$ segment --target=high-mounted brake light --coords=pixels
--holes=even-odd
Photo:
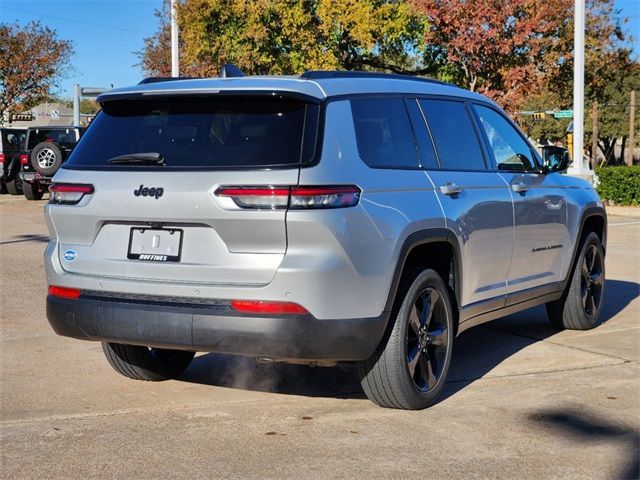
[[[55,286],[49,286],[48,290],[48,294],[55,297],[71,299],[75,299],[79,298],[80,294],[81,293],[79,289]]]
[[[303,307],[295,303],[287,302],[250,301],[244,300],[231,300],[231,306],[233,310],[244,313],[269,314],[308,314],[309,312]]]
[[[73,205],[79,203],[82,198],[86,195],[94,194],[94,189],[93,185],[81,184],[53,184],[49,187],[50,195],[50,203],[57,204]]]
[[[23,165],[27,165],[29,162],[29,156],[25,154],[21,154],[23,155],[20,155],[20,163]]]
[[[217,189],[214,194],[219,197],[230,197],[236,205],[242,208],[263,209],[281,209],[285,208],[296,209],[323,209],[353,207],[358,204],[361,191],[357,186],[273,186],[248,187],[225,186]]]

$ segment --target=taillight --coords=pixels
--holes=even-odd
[[[25,154],[21,154],[23,155],[20,155],[20,163],[23,165],[27,165],[29,162],[29,156]]]
[[[361,192],[358,187],[352,186],[330,186],[328,187],[292,187],[291,192],[289,208],[295,209],[318,208],[340,208],[357,206]]]
[[[81,293],[79,289],[55,286],[49,286],[48,293],[49,295],[61,298],[74,299],[78,299]]]
[[[361,191],[357,186],[296,186],[290,187],[284,186],[238,187],[228,187],[224,186],[217,189],[214,194],[219,197],[230,197],[236,205],[242,208],[263,209],[281,209],[285,208],[296,209],[321,209],[353,207],[358,204]]]
[[[244,313],[269,314],[308,314],[309,312],[303,307],[297,304],[289,302],[273,302],[263,301],[241,300],[231,300],[231,306],[233,310]]]
[[[49,202],[55,204],[73,205],[79,203],[84,196],[94,193],[94,188],[92,185],[80,184],[53,184],[49,187],[50,195],[51,193]]]
[[[5,161],[5,155],[1,153],[0,154],[0,163],[2,163],[2,165]]]
[[[219,197],[229,197],[234,201],[236,205],[243,208],[266,209],[279,209],[287,207],[289,198],[289,187],[221,187],[216,190],[215,195]]]

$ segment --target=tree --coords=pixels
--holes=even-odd
[[[420,73],[420,66],[415,60],[421,48],[424,18],[415,12],[406,1],[385,0],[186,0],[178,5],[180,36],[181,74],[187,76],[215,76],[223,63],[233,62],[248,74],[294,74],[309,69],[379,69],[404,73]],[[157,13],[159,19],[158,32],[145,40],[145,47],[139,54],[143,69],[149,75],[170,75],[170,49],[169,10],[166,4],[164,10]]]
[[[59,39],[55,31],[47,27],[42,26],[40,22],[32,22],[23,26],[16,24],[0,23],[0,124],[4,119],[4,114],[20,106],[25,107],[36,99],[48,95],[58,79],[67,72],[70,67],[69,58],[73,51],[71,42]]]
[[[449,78],[465,88],[482,93],[497,101],[511,111],[515,111],[530,94],[537,93],[548,70],[548,54],[556,48],[560,35],[567,26],[572,0],[548,0],[536,2],[524,0],[436,0],[411,0],[416,8],[427,16],[429,27],[425,32],[427,63],[433,63]]]
[[[636,62],[621,68],[614,69],[614,78],[597,95],[600,99],[599,103],[598,136],[598,148],[602,153],[607,164],[624,164],[625,148],[632,148],[631,144],[627,146],[629,123],[630,91],[640,92],[640,63]],[[585,133],[592,138],[591,118],[585,122]],[[616,158],[614,148],[618,139],[622,139],[621,144],[620,156]],[[636,115],[635,124],[635,132],[640,130],[640,116]],[[636,138],[636,146],[639,140]]]
[[[521,115],[516,117],[518,123],[532,140],[536,141],[565,142],[567,133],[566,131],[571,119],[556,119],[551,115],[547,115],[542,119],[535,119],[533,115]],[[544,89],[541,93],[531,96],[525,100],[522,106],[522,111],[543,112],[549,110],[570,108],[560,96],[554,92]]]
[[[639,62],[631,60],[631,50],[622,23],[616,19],[616,12],[613,0],[586,0],[585,64],[585,135],[590,137],[592,132],[591,107],[596,100],[599,105],[599,134],[598,145],[607,162],[616,163],[614,148],[617,139],[622,138],[622,157],[624,157],[625,142],[628,129],[628,114],[629,92],[638,82]],[[548,52],[547,63],[550,65],[544,88],[559,100],[556,104],[559,108],[571,108],[573,84],[573,17],[559,34],[559,40],[552,51]],[[587,139],[584,145],[590,145],[592,139]]]

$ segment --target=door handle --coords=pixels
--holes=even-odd
[[[440,186],[440,190],[442,194],[447,195],[454,195],[459,193],[463,190],[462,187],[458,186],[454,183],[449,182],[445,185]]]
[[[514,192],[519,193],[523,193],[528,191],[529,187],[525,183],[521,182],[518,182],[511,185],[511,188]]]

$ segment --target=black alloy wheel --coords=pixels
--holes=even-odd
[[[594,243],[587,246],[587,248],[582,262],[581,271],[581,301],[584,312],[588,317],[593,318],[599,310],[602,299],[604,278],[603,269],[603,259],[600,251]]]
[[[449,334],[446,315],[441,296],[435,288],[427,288],[420,293],[415,301],[409,317],[409,327],[407,331],[406,349],[407,353],[407,364],[410,375],[416,387],[423,392],[427,392],[433,388],[441,377],[443,372],[449,341]]]

